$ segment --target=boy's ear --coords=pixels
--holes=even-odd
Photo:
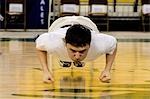
[[[66,42],[65,38],[62,38],[63,42],[66,43]]]

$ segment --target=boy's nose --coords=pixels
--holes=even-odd
[[[78,59],[82,56],[79,52],[76,52],[74,55],[75,58]]]

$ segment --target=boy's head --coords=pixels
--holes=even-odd
[[[86,27],[82,25],[78,24],[71,26],[67,31],[65,38],[66,45],[69,57],[74,61],[82,61],[87,55],[88,51],[90,47],[91,39],[91,33],[90,29],[89,29]]]
[[[88,28],[84,26],[79,24],[74,24],[76,25],[71,26],[67,31],[65,39],[66,43],[68,43],[74,46],[79,47],[85,46],[86,44],[90,45],[91,39],[91,32]]]

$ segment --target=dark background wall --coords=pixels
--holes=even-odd
[[[27,5],[26,9],[27,13],[26,11],[27,21],[27,28],[30,29],[43,29],[47,28],[48,24],[48,13],[49,3],[48,1],[50,0],[26,0],[26,5]]]
[[[0,13],[4,18],[5,12],[5,0],[0,0]],[[0,21],[0,29],[3,28],[4,28],[4,21]]]
[[[26,18],[26,26],[24,26],[28,29],[47,29],[48,25],[48,15],[49,3],[48,1],[50,0],[26,0],[26,7],[25,5],[26,10],[26,14],[24,14]],[[15,28],[14,29],[22,28],[24,27],[19,25],[24,25],[19,23],[18,25],[17,20],[15,23],[15,20],[11,20],[11,16],[9,16],[6,10],[10,9],[9,8],[9,3],[6,4],[6,0],[0,0],[0,13],[5,17],[3,18],[7,19],[1,22],[0,23],[0,29],[4,29],[5,28],[4,24],[5,26],[5,22],[7,24],[6,27],[6,29],[10,29],[11,27],[11,29]],[[20,19],[23,20],[24,18],[22,15]],[[12,2],[15,2],[15,0],[12,0]],[[7,9],[4,8],[6,8],[5,5],[7,5]],[[17,18],[19,18],[18,15]],[[5,16],[6,14],[6,18]]]

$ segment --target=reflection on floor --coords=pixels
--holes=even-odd
[[[105,65],[105,57],[103,56],[99,58],[93,62],[86,63],[85,67],[81,68],[78,68],[74,66],[69,68],[63,68],[59,65],[58,60],[54,55],[53,60],[53,66],[55,82],[51,84],[46,84],[42,82],[42,72],[40,64],[36,54],[35,45],[34,41],[18,40],[7,40],[0,42],[0,50],[1,54],[0,55],[0,99],[49,99],[53,98],[60,99],[149,99],[150,97],[150,66],[149,62],[150,58],[150,42],[144,42],[138,41],[134,42],[130,41],[126,42],[118,42],[118,50],[115,62],[112,69],[112,79],[110,83],[104,83],[100,82],[98,78]]]

